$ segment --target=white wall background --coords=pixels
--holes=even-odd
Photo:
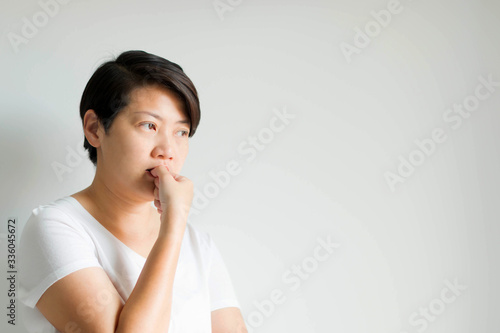
[[[84,86],[98,65],[125,50],[142,49],[180,64],[199,90],[202,110],[201,124],[190,142],[190,154],[182,171],[202,194],[208,183],[216,184],[209,172],[221,172],[232,158],[240,163],[241,170],[191,219],[192,224],[210,233],[218,244],[232,277],[249,329],[254,332],[362,332],[379,333],[450,332],[492,332],[497,322],[500,300],[498,259],[500,166],[499,131],[500,85],[482,88],[479,76],[500,83],[499,2],[492,0],[457,1],[401,0],[398,7],[391,1],[261,0],[220,0],[232,9],[218,15],[212,0],[172,1],[119,1],[75,0],[59,5],[56,13],[44,22],[43,6],[35,0],[1,1],[0,79],[1,218],[2,222],[0,292],[1,332],[24,332],[21,313],[17,313],[16,326],[7,325],[7,218],[18,217],[17,238],[33,208],[78,191],[89,185],[95,172],[90,161],[77,155],[83,138],[78,108]],[[391,189],[384,175],[389,171],[397,175],[402,157],[421,163]],[[295,118],[271,139],[265,134],[276,112],[285,110]],[[428,156],[418,152],[417,140],[428,140],[435,128],[442,130],[443,139]],[[358,29],[370,28],[369,44],[347,59],[341,50],[342,43],[361,45]],[[458,120],[444,120],[449,108],[465,103],[476,109],[455,128]],[[314,260],[317,238],[341,244],[323,261]],[[250,146],[249,136],[259,137],[263,147],[252,161],[238,149],[239,144]],[[388,9],[396,11],[378,33],[372,13]],[[290,271],[293,265],[305,266],[308,276],[299,277]],[[58,177],[53,168],[54,161],[72,169]],[[475,89],[490,95],[473,106]],[[282,292],[281,303],[268,307],[272,294]],[[9,40],[13,32],[26,40],[17,46]],[[465,290],[449,291],[448,283],[461,285]],[[23,27],[31,22],[40,25],[35,32]],[[290,279],[293,275],[300,285],[297,289]]]

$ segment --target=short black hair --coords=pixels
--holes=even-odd
[[[139,50],[132,50],[121,53],[115,60],[107,61],[99,66],[89,80],[83,92],[80,104],[80,115],[83,123],[85,114],[89,109],[93,109],[107,134],[114,119],[121,110],[129,104],[131,91],[138,87],[157,86],[163,87],[172,92],[179,100],[183,106],[183,112],[190,121],[189,138],[194,135],[200,121],[200,108],[197,90],[192,82],[187,76],[179,65],[159,56]],[[97,166],[97,150],[84,138],[84,148],[88,150],[90,160]]]

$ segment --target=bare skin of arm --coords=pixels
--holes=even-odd
[[[165,167],[157,167],[151,172],[155,177],[155,205],[161,214],[161,225],[158,237],[148,257],[136,284],[127,301],[123,304],[117,291],[102,268],[94,267],[79,270],[61,279],[48,288],[37,304],[37,309],[61,332],[81,333],[86,332],[168,332],[171,311],[173,283],[183,237],[187,221],[187,216],[193,195],[193,186],[190,180],[184,177],[171,174]]]
[[[236,307],[227,307],[211,311],[212,333],[248,333],[247,329],[244,322],[240,309]]]

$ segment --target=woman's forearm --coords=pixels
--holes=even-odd
[[[187,218],[182,214],[172,212],[164,215],[158,238],[151,250],[142,271],[132,292],[123,307],[119,316],[116,332],[122,333],[129,332],[168,332],[168,326],[170,321],[173,289],[173,284],[179,256]]]

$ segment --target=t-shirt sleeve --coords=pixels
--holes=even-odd
[[[208,282],[210,298],[210,303],[211,311],[226,307],[240,307],[229,274],[222,257],[211,236],[209,234],[209,244],[211,255],[208,277]]]
[[[70,216],[55,208],[46,208],[42,210],[35,209],[26,223],[22,232],[19,244],[19,298],[26,306],[34,308],[39,299],[52,284],[71,273],[86,267],[101,267],[97,257],[95,247],[90,237],[83,227],[74,221]]]

